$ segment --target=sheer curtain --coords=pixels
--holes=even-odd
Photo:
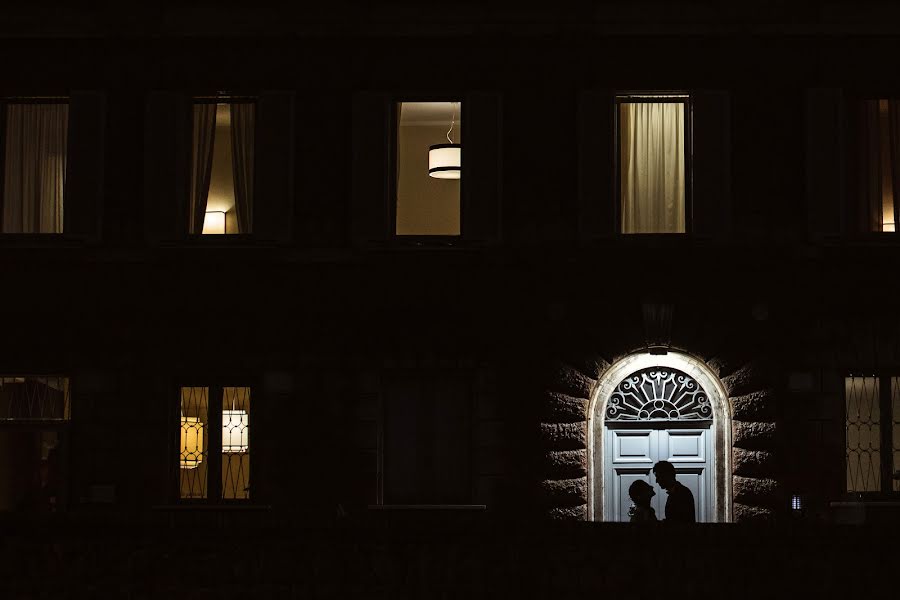
[[[193,234],[202,234],[212,171],[214,142],[216,121],[216,103],[203,103],[193,105],[191,181],[189,205],[189,232]]]
[[[2,227],[3,233],[59,233],[63,231],[63,197],[66,163],[68,112],[68,104],[9,104],[6,108],[6,116]]]
[[[889,232],[896,231],[896,224],[900,219],[900,207],[895,201],[894,190],[900,189],[900,100],[895,99],[865,100],[861,107],[860,172],[860,194],[861,200],[860,227],[862,231]]]
[[[251,233],[253,218],[253,197],[255,118],[255,105],[251,103],[234,103],[230,105],[231,123],[232,158],[235,206],[239,233]]]
[[[619,104],[620,163],[620,180],[622,211],[622,233],[677,233],[685,231],[685,167],[684,144],[684,104],[679,102],[638,102]]]

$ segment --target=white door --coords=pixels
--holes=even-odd
[[[637,479],[642,479],[654,487],[656,494],[652,503],[658,519],[663,520],[667,493],[658,486],[652,472],[653,465],[660,460],[670,461],[675,467],[677,480],[690,489],[694,496],[697,522],[714,522],[714,504],[712,500],[712,459],[710,431],[709,427],[701,428],[667,427],[672,424],[655,422],[653,428],[623,428],[607,427],[605,431],[604,458],[604,520],[628,522],[631,503],[627,488]]]

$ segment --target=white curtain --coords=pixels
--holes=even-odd
[[[641,103],[621,103],[619,109],[620,155],[620,172],[623,233],[685,233],[684,103]]]
[[[59,233],[63,231],[63,193],[65,180],[68,112],[68,104],[8,104],[6,109],[5,148],[2,227],[3,233]]]

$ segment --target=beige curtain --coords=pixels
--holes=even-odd
[[[2,226],[3,233],[61,233],[63,229],[63,195],[66,165],[68,110],[68,104],[8,104],[6,109],[5,148]]]
[[[239,233],[251,233],[253,217],[253,185],[254,163],[255,121],[255,105],[251,103],[234,103],[230,105],[231,123],[232,158],[235,206]]]
[[[621,227],[623,233],[672,233],[685,232],[685,168],[684,137],[684,103],[621,103],[619,109],[620,156],[620,176],[622,211]]]
[[[201,103],[193,105],[192,134],[192,151],[189,217],[189,232],[193,234],[202,234],[211,179],[216,121],[216,114],[217,106],[213,103]]]

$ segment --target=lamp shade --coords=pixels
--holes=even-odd
[[[181,468],[190,469],[197,468],[202,460],[203,454],[203,434],[204,424],[196,417],[181,417],[181,427],[180,464]]]
[[[205,213],[202,234],[226,234],[226,213],[222,211],[210,211]]]
[[[446,143],[448,144],[438,144],[429,146],[429,175],[434,178],[441,179],[460,179],[461,175],[461,144]]]
[[[248,439],[249,421],[249,416],[246,410],[222,410],[222,422],[223,426],[222,437],[222,453],[228,453],[229,452],[234,453],[247,452],[249,445]]]

